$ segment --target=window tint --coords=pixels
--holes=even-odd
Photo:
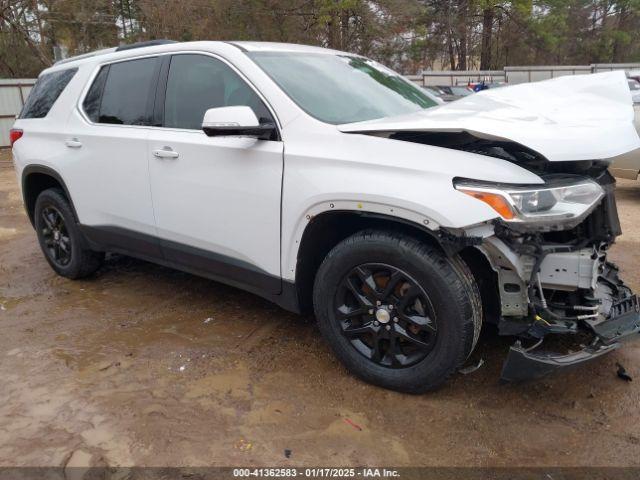
[[[41,118],[45,117],[59,96],[75,74],[78,68],[74,68],[41,75],[29,95],[20,115],[20,118]]]
[[[83,102],[83,107],[85,112],[91,121],[97,123],[99,119],[99,112],[106,79],[109,71],[109,66],[103,66],[99,72],[89,90]]]
[[[98,119],[99,123],[134,125],[142,125],[150,123],[147,117],[148,109],[148,101],[153,95],[155,89],[153,81],[155,77],[156,58],[148,58],[144,59],[122,62],[109,65],[108,72],[100,105]]]
[[[210,108],[229,106],[247,106],[251,107],[261,123],[274,122],[271,114],[258,96],[231,68],[221,61],[207,56],[195,54],[174,55],[171,60],[167,83],[164,113],[164,126],[173,128],[200,129],[205,111]]]

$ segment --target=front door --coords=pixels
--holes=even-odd
[[[171,57],[164,86],[160,80],[160,90],[167,92],[155,102],[161,102],[160,128],[152,128],[149,134],[150,182],[156,224],[165,258],[176,266],[241,286],[272,294],[280,293],[280,206],[283,169],[283,143],[278,139],[266,140],[238,137],[207,137],[201,129],[204,113],[209,108],[238,105],[250,106],[262,121],[274,121],[271,114],[255,91],[229,66],[221,60],[205,54],[178,54]]]

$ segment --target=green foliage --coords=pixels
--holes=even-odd
[[[32,76],[54,61],[54,47],[62,47],[71,55],[119,44],[157,38],[169,38],[183,41],[202,40],[248,40],[290,42],[319,45],[362,54],[371,57],[406,73],[415,73],[426,68],[501,68],[505,65],[550,64],[583,64],[597,62],[624,62],[640,60],[640,0],[231,0],[0,0],[0,77]]]

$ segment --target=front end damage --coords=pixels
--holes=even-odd
[[[637,296],[619,279],[617,267],[607,260],[607,250],[621,232],[614,195],[615,181],[603,167],[593,166],[585,173],[601,186],[603,195],[580,222],[573,221],[538,224],[514,223],[498,220],[489,225],[483,225],[461,231],[443,231],[443,240],[454,248],[472,245],[486,257],[492,268],[497,301],[496,316],[487,320],[495,322],[501,335],[517,336],[518,340],[510,349],[502,371],[502,381],[520,381],[540,377],[559,369],[583,363],[618,348],[623,341],[640,337],[640,307]]]
[[[517,336],[519,341],[510,349],[502,374],[504,380],[515,381],[538,377],[560,368],[581,363],[618,348],[623,340],[638,338],[640,319],[638,299],[620,280],[616,266],[607,261],[607,251],[621,232],[614,195],[615,181],[606,168],[619,157],[637,158],[640,153],[640,139],[634,127],[634,111],[623,71],[560,78],[539,82],[487,90],[451,103],[411,114],[338,126],[341,132],[369,135],[496,158],[517,165],[539,177],[545,185],[513,185],[493,183],[491,171],[481,176],[486,180],[453,178],[454,188],[488,205],[497,215],[496,220],[464,228],[439,228],[441,244],[449,254],[460,253],[471,267],[478,255],[482,264],[473,268],[482,294],[485,321],[497,323],[500,334]],[[436,152],[431,153],[430,162],[438,159]]]

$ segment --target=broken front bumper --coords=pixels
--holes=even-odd
[[[617,349],[624,340],[640,339],[640,305],[637,295],[630,295],[622,300],[612,304],[608,318],[601,322],[587,325],[593,334],[594,338],[591,344],[579,350],[561,354],[541,350],[541,341],[533,347],[528,349],[523,347],[519,340],[510,349],[502,370],[501,381],[514,382],[539,378],[560,369],[580,364]]]

